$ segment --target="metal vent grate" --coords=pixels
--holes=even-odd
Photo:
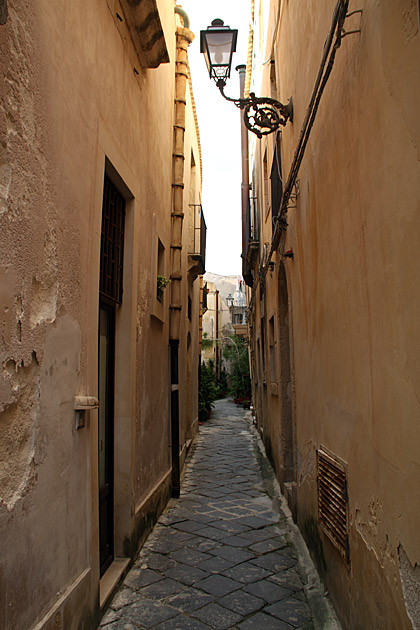
[[[323,450],[318,450],[317,454],[318,468],[318,519],[322,529],[339,551],[343,559],[348,563],[350,559],[349,553],[348,530],[348,504],[347,481],[346,467],[339,459]]]

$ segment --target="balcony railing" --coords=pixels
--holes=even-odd
[[[192,239],[190,239],[190,249],[189,254],[190,270],[194,275],[205,274],[206,242],[206,225],[202,208],[200,204],[189,204],[193,211],[193,226]]]
[[[206,282],[203,286],[202,302],[202,306],[203,314],[208,310],[207,301],[208,291],[207,284]]]

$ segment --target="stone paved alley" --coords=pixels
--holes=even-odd
[[[136,630],[140,628],[155,628],[161,630],[199,630],[237,628],[242,630],[335,629],[340,627],[320,584],[304,545],[281,496],[271,468],[262,452],[259,439],[252,425],[250,414],[235,406],[230,400],[218,401],[210,420],[201,427],[188,463],[179,500],[171,500],[145,544],[138,558],[113,600],[101,623],[107,630]]]

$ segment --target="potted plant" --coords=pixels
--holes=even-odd
[[[162,302],[163,298],[163,290],[168,286],[171,281],[171,280],[166,278],[165,276],[157,274],[157,297],[158,301]]]

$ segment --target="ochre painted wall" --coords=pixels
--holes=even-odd
[[[418,67],[420,45],[417,3],[409,0],[379,3],[368,0],[350,4],[350,10],[364,10],[348,19],[344,28],[362,30],[343,39],[319,109],[298,177],[299,190],[296,207],[288,210],[284,250],[293,248],[294,258],[285,262],[292,332],[291,351],[293,410],[297,452],[297,520],[324,574],[332,599],[346,628],[411,628],[410,617],[419,621],[418,598],[419,580],[414,569],[420,562],[418,532],[420,525],[419,391],[420,225],[420,115],[420,78]],[[293,95],[294,119],[282,132],[283,171],[287,176],[317,73],[335,2],[324,0],[315,11],[306,2],[282,3],[274,53],[278,100],[285,102]],[[323,445],[348,464],[350,568],[345,564],[317,524],[317,489],[316,450]],[[271,443],[276,467],[281,478],[281,411],[268,391],[256,405]],[[266,276],[265,307],[268,319],[278,306],[278,273],[280,257],[274,254],[275,272]],[[270,137],[254,151],[260,182],[260,218],[262,213],[263,155],[267,143],[270,170],[273,146]],[[269,57],[278,4],[271,3],[265,58]],[[271,240],[270,228],[261,217],[261,243]],[[255,311],[254,349],[261,334],[259,312]],[[261,93],[269,94],[270,84],[267,72],[262,79]],[[277,359],[278,365],[281,341],[277,330]]]

